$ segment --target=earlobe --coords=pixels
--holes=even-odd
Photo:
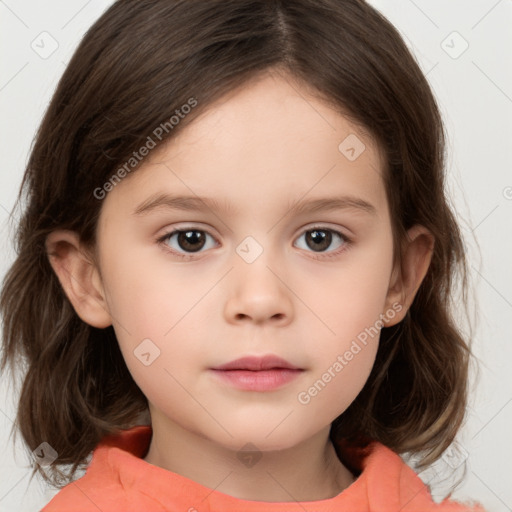
[[[65,293],[79,317],[85,322],[94,327],[105,328],[112,324],[103,288],[99,270],[87,251],[82,245],[77,233],[69,230],[57,230],[48,235],[46,241],[46,251],[51,265],[60,282]]]
[[[387,327],[397,324],[405,317],[424,278],[427,272],[431,262],[435,241],[433,236],[428,229],[419,225],[415,225],[407,231],[407,240],[402,251],[400,268],[394,268],[386,302],[387,308],[392,307],[392,304],[400,304],[401,308],[398,314],[394,315],[392,320],[385,321],[384,324]]]

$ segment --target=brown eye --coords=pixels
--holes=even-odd
[[[180,230],[174,230],[161,237],[158,241],[166,246],[167,249],[179,256],[184,256],[199,252],[207,245],[208,237],[214,240],[212,236],[205,231],[197,229],[182,229]],[[206,247],[207,249],[215,246],[214,241],[210,247]]]
[[[333,256],[338,254],[344,250],[350,243],[349,239],[341,233],[333,229],[321,227],[317,227],[306,231],[299,237],[300,240],[303,236],[305,241],[300,248],[317,253],[325,253],[325,256]]]
[[[205,242],[205,237],[202,231],[195,230],[189,231],[181,231],[177,232],[178,236],[177,238],[177,242],[180,248],[187,251],[196,252],[200,250],[204,246]]]
[[[315,251],[322,251],[328,248],[332,241],[332,235],[329,231],[325,230],[312,230],[306,232],[306,242],[307,246]]]

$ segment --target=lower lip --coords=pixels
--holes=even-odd
[[[239,389],[251,391],[270,391],[279,388],[297,378],[303,370],[296,369],[271,369],[269,370],[254,371],[246,370],[211,370],[216,374],[224,381]]]

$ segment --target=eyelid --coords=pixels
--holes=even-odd
[[[193,222],[187,223],[176,223],[169,227],[164,228],[158,231],[162,234],[157,234],[157,239],[160,239],[164,237],[169,236],[173,233],[177,231],[182,232],[187,231],[191,231],[195,230],[204,232],[208,234],[217,241],[220,237],[215,229],[210,226],[199,223]]]
[[[328,222],[314,222],[301,227],[297,232],[296,237],[305,232],[317,229],[320,230],[322,229],[337,232],[345,238],[350,239],[356,236],[346,227],[342,227],[338,225],[334,225]]]

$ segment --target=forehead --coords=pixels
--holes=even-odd
[[[313,92],[286,75],[268,73],[228,94],[212,105],[161,148],[148,156],[135,172],[119,184],[107,197],[108,202],[133,204],[159,191],[201,196],[213,196],[225,203],[233,203],[233,212],[258,201],[260,208],[276,201],[289,205],[304,196],[338,192],[351,196],[362,195],[378,208],[385,208],[385,193],[382,178],[382,158],[378,147],[372,138],[331,106],[322,101]]]
[[[340,108],[335,108],[320,98],[318,93],[305,84],[297,82],[291,75],[280,72],[268,71],[228,94],[207,108],[202,115],[171,140],[172,151],[175,155],[189,147],[202,141],[215,146],[216,154],[227,153],[233,156],[233,150],[242,151],[247,158],[255,153],[258,157],[279,155],[283,148],[290,147],[300,157],[326,149],[330,152],[339,150],[338,145],[346,136],[351,135],[362,141],[371,154],[368,160],[372,160],[376,168],[380,168],[380,152],[378,146],[366,130],[352,122],[340,112]],[[262,154],[261,143],[267,145]]]

